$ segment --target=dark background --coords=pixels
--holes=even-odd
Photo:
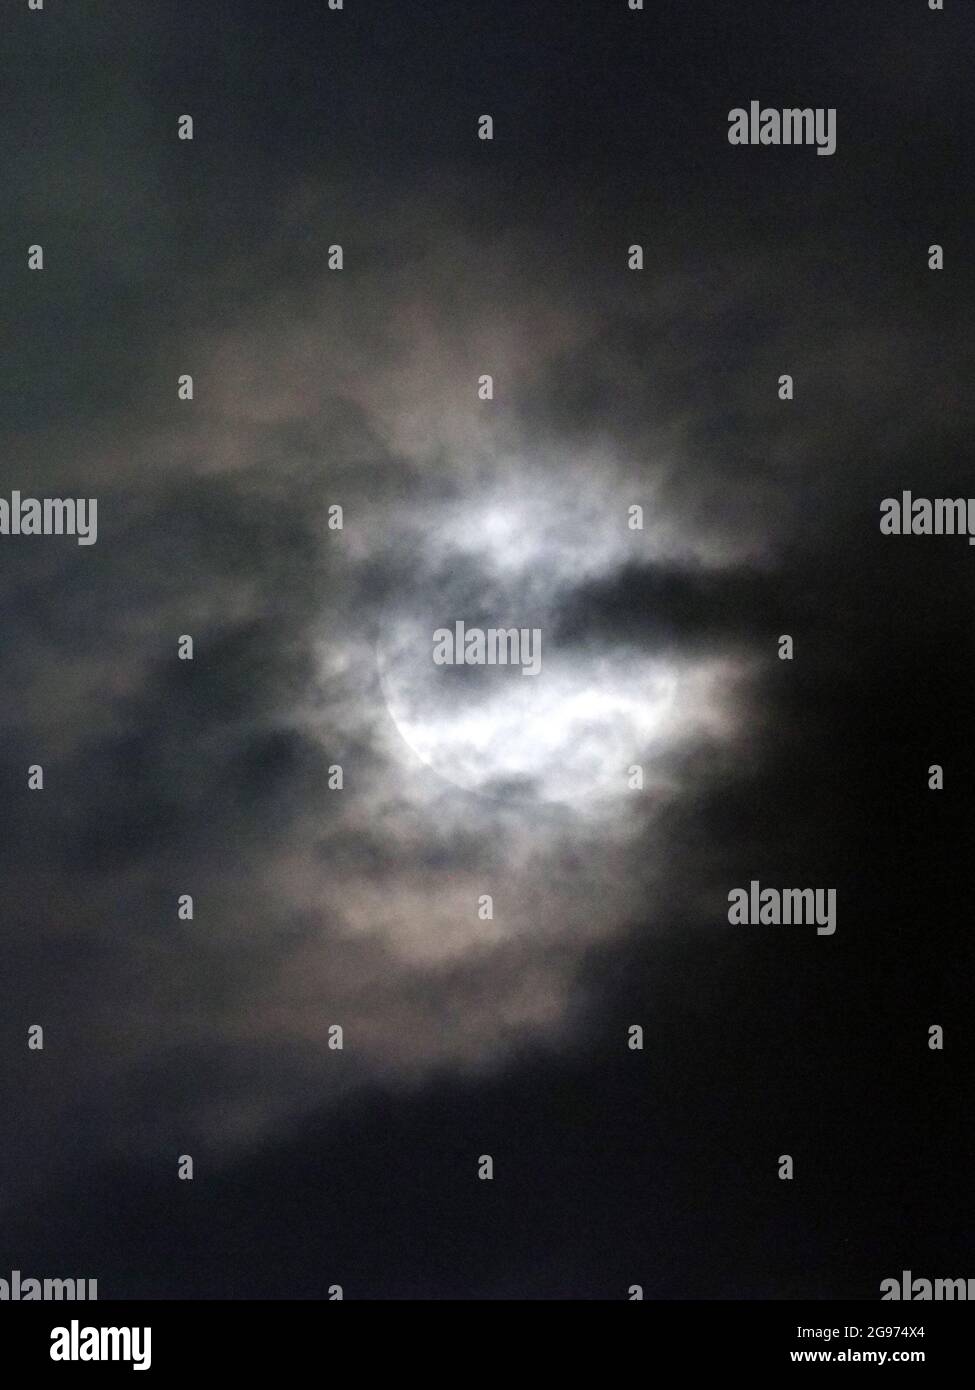
[[[975,15],[959,0],[933,15],[923,1],[651,0],[641,15],[618,1],[349,0],[340,15],[317,3],[49,4],[43,16],[4,7],[2,248],[4,487],[57,491],[97,477],[103,528],[97,547],[39,562],[3,540],[5,717],[2,746],[8,880],[3,1036],[10,1179],[0,1235],[0,1271],[98,1277],[101,1297],[320,1298],[340,1282],[347,1298],[623,1298],[633,1282],[650,1298],[874,1299],[885,1276],[973,1277],[971,1230],[973,552],[963,539],[880,537],[877,506],[885,495],[966,496],[971,489],[971,68]],[[137,614],[163,580],[157,551],[113,547],[110,485],[93,464],[115,440],[150,439],[173,413],[165,341],[242,318],[273,291],[286,313],[322,268],[319,224],[280,223],[289,188],[321,179],[334,224],[358,215],[373,231],[350,258],[382,255],[384,200],[415,197],[417,226],[449,195],[458,227],[474,239],[515,229],[561,268],[560,293],[584,306],[635,239],[647,246],[647,270],[624,284],[631,306],[515,397],[528,436],[572,444],[603,432],[639,461],[641,421],[665,406],[686,416],[693,449],[665,494],[773,538],[775,562],[705,600],[628,569],[598,593],[566,596],[566,620],[647,642],[730,640],[749,649],[794,631],[799,660],[761,668],[745,755],[721,762],[684,750],[692,792],[673,809],[656,897],[579,959],[567,1029],[554,1046],[526,1035],[499,1063],[460,1072],[439,1059],[407,1085],[374,1075],[232,1152],[199,1124],[194,1183],[174,1182],[180,1091],[201,1079],[191,1044],[149,1062],[124,1093],[47,1107],[22,1040],[26,1022],[51,1020],[84,1060],[91,996],[132,989],[114,954],[171,929],[158,909],[187,836],[204,860],[261,855],[262,832],[307,776],[304,748],[260,744],[229,795],[235,808],[207,841],[157,750],[175,727],[202,746],[249,702],[279,701],[228,638],[206,687],[181,694],[163,666],[153,703],[137,704],[119,741],[86,746],[59,810],[26,799],[24,730],[46,700],[84,728],[98,679],[74,695],[71,672],[100,650],[102,619],[118,600]],[[286,526],[262,541],[216,483],[176,481],[161,525],[216,527],[233,574],[261,573],[288,552],[298,573],[306,542]],[[721,896],[751,879],[837,887],[836,936],[727,928]],[[750,102],[838,108],[838,151],[730,148],[726,113]],[[812,357],[784,431],[812,442],[783,474],[748,384]],[[254,1041],[209,1090],[279,1085],[266,1051]],[[652,318],[662,268],[683,287],[663,329]],[[25,280],[23,247],[56,243],[41,285]],[[129,870],[160,856],[153,892],[131,892]],[[126,537],[139,523],[140,480],[125,477]],[[197,118],[192,151],[174,141],[175,114]],[[495,115],[493,146],[473,140],[477,114]],[[495,1155],[494,1183],[473,1180],[477,1154]],[[760,269],[730,298],[727,283],[741,262]],[[642,1054],[621,1045],[631,1022],[645,1026]],[[945,272],[926,269],[931,242],[946,246]],[[778,1154],[794,1155],[795,1181],[777,1179]],[[928,791],[929,764],[945,766],[945,790]],[[98,1019],[100,1046],[111,1051],[110,1007]],[[945,1028],[944,1052],[926,1047],[932,1023]],[[165,1140],[129,1143],[151,1125]]]

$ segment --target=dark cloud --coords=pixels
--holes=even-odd
[[[555,640],[569,643],[590,640],[625,640],[645,645],[658,652],[681,648],[744,642],[769,654],[785,620],[794,625],[804,620],[802,596],[784,593],[782,578],[743,568],[722,571],[657,569],[628,566],[605,579],[595,581],[567,597]]]
[[[616,1297],[637,1281],[650,1297],[875,1297],[878,1279],[905,1266],[962,1273],[967,1038],[972,553],[962,538],[881,538],[877,504],[888,494],[964,495],[969,474],[971,342],[957,114],[966,15],[932,28],[899,3],[879,26],[863,7],[696,4],[597,14],[591,6],[351,5],[337,18],[304,4],[246,2],[227,14],[196,5],[90,5],[10,22],[18,70],[0,146],[11,171],[0,236],[8,362],[0,407],[5,489],[99,497],[99,543],[3,538],[0,747],[6,921],[2,952],[4,1262],[23,1270],[96,1274],[107,1296],[319,1296],[336,1281],[355,1297]],[[842,916],[832,939],[726,926],[727,891],[751,880],[835,885]],[[752,98],[840,107],[839,154],[729,150],[726,110]],[[427,647],[433,628],[456,621],[542,626],[542,674],[455,668],[434,685]],[[199,1176],[178,1210],[170,1187],[178,1153],[195,1153]],[[801,1178],[786,1195],[773,1164],[793,1152]],[[492,1190],[472,1179],[481,1152],[499,1164]],[[481,110],[496,114],[494,145],[472,139]],[[198,121],[191,149],[173,138],[182,110]],[[946,244],[948,272],[926,271],[929,242]],[[26,272],[26,246],[45,242],[44,276]],[[194,373],[195,401],[174,399],[179,373]],[[43,1055],[22,1042],[32,1022],[47,1029]],[[646,793],[625,788],[631,763],[646,766]],[[940,1055],[923,1042],[934,1021],[951,1041]],[[647,249],[642,274],[625,269],[632,241]],[[644,1053],[624,1048],[630,1024],[646,1028]],[[44,793],[26,791],[32,762],[45,764]],[[779,634],[795,636],[796,661],[777,660]],[[946,766],[945,792],[927,792],[933,762]],[[334,240],[347,252],[341,275],[325,267]],[[777,399],[782,372],[796,376],[796,401]],[[176,896],[190,892],[194,921],[176,918]],[[346,1028],[342,1054],[326,1046],[331,1023]],[[194,662],[176,659],[182,633],[194,635]],[[481,374],[495,376],[495,401],[477,399]],[[627,530],[629,505],[644,507],[645,530]]]

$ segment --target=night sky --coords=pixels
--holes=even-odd
[[[347,1299],[626,1299],[633,1284],[649,1299],[876,1299],[887,1276],[972,1277],[975,552],[963,536],[882,535],[879,504],[889,496],[968,497],[973,471],[972,8],[965,0],[747,0],[448,0],[84,0],[8,1],[1,19],[0,495],[98,498],[98,538],[0,535],[0,1274],[98,1278],[99,1298],[326,1298],[337,1283]],[[431,634],[457,622],[540,630],[542,671],[432,664]],[[728,114],[751,103],[837,109],[837,150],[729,144]],[[728,923],[728,893],[750,884],[836,889],[837,927]]]

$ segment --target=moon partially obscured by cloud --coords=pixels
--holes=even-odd
[[[503,486],[472,497],[465,505],[427,506],[423,525],[417,524],[414,538],[427,557],[434,580],[418,590],[395,593],[382,618],[377,648],[382,692],[395,727],[412,750],[444,779],[470,791],[509,802],[542,801],[589,811],[598,807],[625,816],[627,795],[668,785],[666,776],[655,772],[663,751],[705,729],[712,735],[732,729],[736,671],[730,657],[683,658],[672,651],[656,652],[629,641],[595,642],[566,641],[560,629],[560,608],[580,578],[606,577],[653,547],[653,535],[627,529],[628,514],[619,498],[570,493],[556,475],[546,495],[510,474]],[[457,620],[467,628],[522,630],[538,648],[536,673],[525,673],[522,664],[470,666],[433,663],[433,636],[440,630],[454,631]]]

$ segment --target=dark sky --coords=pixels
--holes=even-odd
[[[972,481],[972,10],[960,0],[933,14],[924,0],[652,0],[637,14],[622,0],[349,0],[335,13],[321,0],[48,0],[42,13],[10,1],[2,20],[0,494],[98,498],[98,540],[0,536],[0,857],[4,904],[0,959],[0,1275],[98,1277],[101,1298],[345,1297],[620,1299],[637,1283],[649,1298],[874,1299],[887,1276],[972,1277],[973,551],[962,537],[881,536],[878,507],[887,496],[967,497]],[[429,634],[454,621],[541,629],[542,674],[431,666]],[[729,145],[728,111],[750,103],[837,109],[837,151]],[[728,924],[728,892],[750,883],[836,889],[837,929]],[[27,791],[27,766],[41,763],[44,791]],[[194,375],[194,400],[176,399],[180,374]],[[928,270],[930,244],[945,246],[945,270]]]

